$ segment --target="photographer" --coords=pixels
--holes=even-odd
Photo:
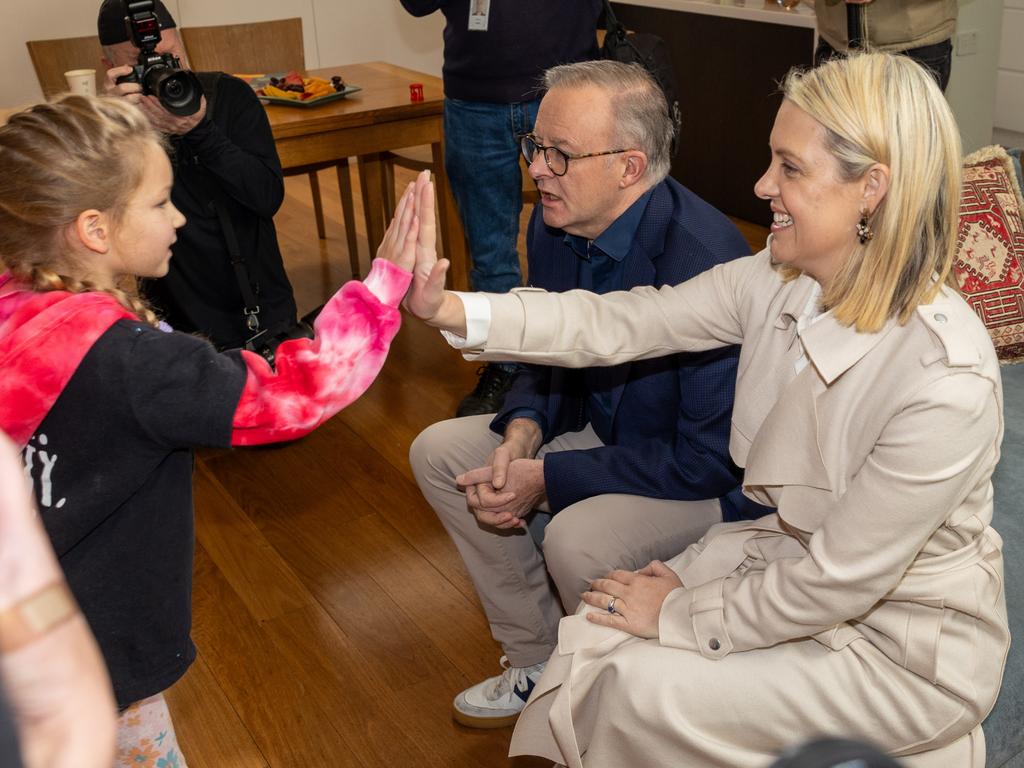
[[[106,93],[124,97],[139,107],[154,128],[167,136],[174,170],[172,202],[188,219],[172,249],[173,257],[167,277],[143,282],[142,290],[147,300],[174,329],[206,336],[220,349],[241,347],[255,338],[248,347],[264,353],[266,341],[304,334],[305,327],[297,324],[294,297],[282,261],[272,218],[284,197],[283,176],[264,108],[245,82],[224,73],[196,73],[203,94],[193,114],[172,114],[155,94],[145,94],[146,77],[139,77],[140,49],[132,36],[138,32],[140,14],[134,13],[135,27],[128,20],[125,0],[104,0],[98,15],[98,32],[107,71]],[[187,62],[174,20],[160,0],[154,0],[148,18],[159,21],[155,50],[171,67],[175,56],[186,69]],[[148,3],[133,2],[131,11],[148,10]],[[128,76],[136,81],[118,82]]]

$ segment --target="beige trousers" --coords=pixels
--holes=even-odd
[[[485,465],[502,438],[489,430],[491,414],[441,421],[424,430],[411,445],[410,461],[418,485],[460,551],[481,600],[494,638],[500,643],[513,666],[526,667],[547,660],[557,643],[558,623],[564,614],[573,612],[590,581],[617,568],[635,570],[655,559],[670,559],[701,537],[711,525],[722,520],[719,500],[689,501],[666,500],[615,494],[592,497],[561,510],[542,528],[534,519],[529,520],[531,532],[499,530],[477,522],[454,478],[464,471]],[[539,449],[538,458],[555,451],[590,449],[603,444],[589,426],[582,431],[559,436]],[[533,517],[546,516],[544,506]]]

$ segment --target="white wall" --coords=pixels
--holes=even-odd
[[[362,61],[383,60],[433,74],[441,74],[443,17],[438,13],[419,20],[407,15],[397,0],[164,0],[181,26],[197,26],[298,16],[303,18],[308,67],[340,65]],[[958,36],[966,32],[977,32],[977,53],[967,56],[955,50],[952,75],[947,94],[961,127],[965,153],[990,143],[997,106],[996,80],[1003,15],[1003,0],[960,0]],[[25,45],[25,40],[80,36],[95,34],[95,16],[100,0],[0,0],[8,19],[20,19],[0,26],[0,107],[19,106],[42,98]],[[100,66],[97,62],[83,62],[83,66]],[[1010,0],[1010,5],[1018,5],[1022,0]]]
[[[1002,42],[997,80],[997,90],[995,123],[997,127],[1019,133],[1024,133],[1024,0],[1006,0],[1003,15]]]
[[[996,105],[996,74],[998,67],[1001,33],[1003,0],[960,0],[960,5],[954,49],[951,78],[946,93],[959,125],[965,154],[991,143]],[[968,55],[960,49],[966,33],[977,32],[977,53]]]
[[[375,60],[382,60],[437,75],[441,71],[443,18],[438,12],[421,20],[409,16],[396,0],[163,0],[180,26],[203,26],[301,16],[303,20],[307,66],[311,68]],[[42,97],[25,44],[27,40],[95,35],[95,20],[100,0],[32,0],[26,4],[18,0],[0,0],[8,22],[0,26],[0,70],[5,74],[0,80],[0,107],[9,107],[36,102]],[[96,61],[82,63],[83,67],[100,67],[98,50]]]

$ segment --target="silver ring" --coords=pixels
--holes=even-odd
[[[614,597],[611,597],[606,609],[609,614],[616,614],[617,612],[615,609],[615,604],[618,598]]]

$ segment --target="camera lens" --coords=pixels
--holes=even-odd
[[[173,114],[180,116],[186,116],[194,114],[199,108],[202,96],[202,91],[198,80],[192,72],[185,70],[178,70],[166,68],[160,68],[147,72],[146,90],[155,94],[165,109]]]
[[[160,98],[170,101],[175,102],[181,99],[186,90],[183,84],[178,79],[170,78],[163,84],[163,91]]]

